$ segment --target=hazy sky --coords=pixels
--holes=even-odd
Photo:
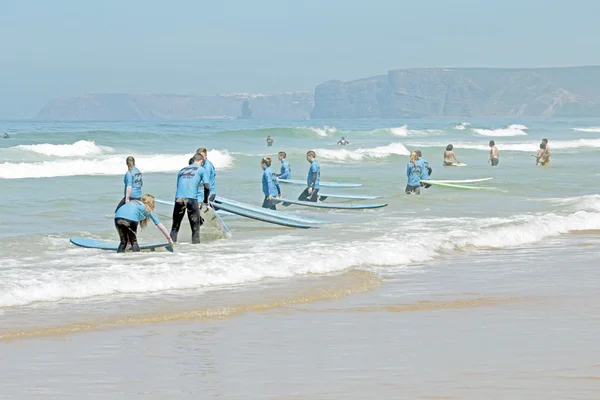
[[[209,0],[0,0],[0,118],[31,118],[50,98],[90,92],[149,92],[195,94],[214,94],[245,91],[267,93],[300,90],[313,90],[315,85],[330,79],[348,80],[385,73],[389,69],[409,67],[457,67],[464,66],[519,67],[579,65],[600,65],[600,0]]]

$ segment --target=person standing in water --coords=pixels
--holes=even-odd
[[[306,152],[306,158],[310,165],[308,172],[307,181],[307,188],[302,192],[298,198],[299,201],[306,201],[317,202],[318,198],[318,192],[320,188],[320,167],[316,159],[316,154],[313,150]]]
[[[5,131],[3,138],[6,139],[10,138],[9,134],[6,132]]]
[[[419,166],[421,169],[421,175],[420,179],[425,181],[430,179],[430,175],[432,174],[432,169],[429,164],[427,160],[422,157],[422,154],[420,150],[415,150],[415,152],[417,156],[417,162]],[[421,186],[428,188],[431,186],[430,184],[422,183],[421,182]]]
[[[495,144],[495,140],[490,140],[489,144],[490,150],[490,157],[488,162],[493,166],[497,166],[499,162],[499,151]]]
[[[545,159],[545,166],[549,165],[550,161],[551,152],[550,147],[548,143],[548,139],[544,138],[543,140],[542,138],[542,143],[544,144],[545,148],[544,161]]]
[[[268,147],[272,146],[273,142],[274,142],[273,137],[272,139],[270,135],[268,135],[265,142],[266,142]]]
[[[418,160],[418,156],[416,152],[412,151],[410,155],[410,159],[407,168],[406,173],[408,180],[407,185],[405,189],[405,194],[411,194],[413,193],[418,195],[420,194],[421,178],[422,173],[421,164]]]
[[[291,179],[291,168],[290,164],[286,159],[287,155],[286,152],[282,151],[278,153],[278,158],[281,163],[281,167],[280,174],[276,176],[281,179]]]
[[[262,206],[264,208],[276,210],[275,202],[274,201],[276,197],[281,197],[281,192],[279,184],[276,176],[274,172],[271,168],[272,161],[271,157],[266,157],[261,160],[261,168],[263,169],[262,182],[262,190],[265,196]]]
[[[210,188],[208,172],[203,168],[204,158],[201,154],[194,154],[194,163],[183,168],[178,172],[176,198],[173,210],[172,220],[172,226],[170,236],[174,242],[177,242],[178,232],[185,213],[188,212],[188,218],[192,232],[192,243],[196,244],[200,243],[200,228],[202,224],[199,201],[202,200],[203,205],[208,206],[208,200]]]
[[[539,146],[539,150],[538,150],[536,155],[531,155],[536,158],[536,166],[545,166],[547,165],[546,152],[546,145],[543,141]]]
[[[210,189],[209,202],[213,202],[216,196],[216,170],[212,162],[208,160],[207,155],[207,148],[199,148],[196,152],[204,157],[204,161],[203,168],[208,171],[209,179]]]
[[[454,145],[450,144],[446,147],[446,149],[444,153],[444,161],[443,165],[446,166],[453,166],[453,159],[457,164],[460,163],[457,159],[454,152],[453,151],[453,146]]]
[[[133,252],[139,252],[140,250],[137,240],[137,232],[138,222],[142,229],[146,227],[148,221],[150,218],[172,246],[173,242],[168,231],[160,221],[154,211],[155,207],[155,200],[152,195],[146,194],[139,200],[133,200],[128,202],[122,206],[116,211],[114,219],[115,226],[120,238],[120,243],[117,252],[120,253],[124,252],[130,242]]]
[[[349,141],[348,141],[342,136],[340,140],[337,143],[337,145],[341,145],[344,146],[350,143]]]
[[[119,203],[115,211],[125,204],[132,200],[141,200],[142,196],[142,189],[143,183],[142,174],[139,170],[135,165],[135,161],[134,157],[130,156],[126,158],[126,163],[128,170],[124,176],[124,197]]]

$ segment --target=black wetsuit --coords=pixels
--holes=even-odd
[[[137,232],[138,222],[123,218],[115,218],[115,226],[119,234],[120,239],[120,243],[117,252],[120,253],[124,252],[126,248],[128,243],[130,243],[132,248],[132,252],[139,252],[140,250],[137,240]]]
[[[172,228],[170,234],[171,239],[176,243],[179,230],[186,210],[188,214],[188,218],[192,232],[192,243],[196,244],[200,243],[200,228],[203,222],[201,218],[199,203],[197,199],[185,198],[179,198],[175,201],[172,218]]]
[[[303,191],[298,198],[299,201],[304,201],[317,202],[319,189],[315,189],[314,186],[316,184],[317,176],[317,172],[313,172],[312,175],[311,180],[311,184],[309,187],[313,189],[311,194],[308,193],[308,187]]]

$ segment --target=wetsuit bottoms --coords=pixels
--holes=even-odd
[[[272,210],[276,210],[275,202],[273,200],[269,200],[267,195],[264,199],[262,206],[264,208],[270,209]]]
[[[115,210],[115,214],[116,212],[119,208],[125,204],[126,204],[125,201],[125,196],[119,203],[116,209]],[[141,200],[141,198],[136,198],[130,197],[130,201],[133,200]]]
[[[186,210],[188,214],[188,218],[192,232],[192,243],[196,244],[200,243],[200,228],[202,224],[198,200],[189,198],[179,198],[175,201],[172,218],[172,228],[170,234],[171,239],[176,243],[179,230]]]
[[[419,195],[420,193],[420,186],[415,186],[407,185],[405,189],[405,193],[407,194],[411,194],[413,193]]]
[[[120,253],[124,252],[127,246],[128,241],[131,245],[133,253],[141,251],[137,242],[137,232],[138,222],[122,218],[115,218],[115,226],[119,234],[120,239],[120,243],[117,252]]]
[[[453,163],[451,162],[444,161],[443,165],[446,166],[453,166]]]
[[[301,194],[298,198],[299,201],[306,201],[317,202],[319,189],[315,189],[313,188],[312,194],[308,194],[308,188],[301,193]]]
[[[216,198],[216,194],[210,194],[208,200],[208,201],[212,203],[215,199]]]
[[[499,162],[499,159],[497,158],[492,158],[491,161],[491,166],[497,166]]]

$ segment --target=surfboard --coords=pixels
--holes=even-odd
[[[356,183],[336,182],[319,182],[320,186],[325,187],[358,187],[363,185],[361,184]],[[306,186],[307,185],[306,181],[302,180],[280,179],[277,180],[282,183],[283,183],[299,185],[302,185]]]
[[[279,201],[292,204],[310,207],[322,208],[331,209],[372,209],[379,208],[387,206],[387,203],[365,204],[351,204],[329,203],[315,202],[292,200],[280,198]]]
[[[218,232],[219,236],[227,237],[231,237],[232,234],[226,225],[213,208],[211,206],[207,207],[202,207],[201,212],[201,216],[204,222],[200,231],[210,229]],[[161,204],[165,205],[174,206],[174,201],[170,201],[155,199],[155,202]]]
[[[467,166],[467,164],[461,163],[452,163],[452,165],[444,165],[444,167],[462,167]]]
[[[423,183],[434,185],[437,186],[453,188],[459,189],[480,190],[488,190],[495,191],[499,189],[493,187],[479,186],[472,186],[460,185],[442,182],[431,181],[425,180],[420,181]]]
[[[118,242],[112,242],[99,240],[88,238],[71,238],[70,241],[73,244],[80,247],[96,249],[105,250],[117,251],[119,244]],[[173,247],[167,243],[155,243],[153,244],[139,244],[140,250],[146,250],[155,251],[155,249],[164,247],[167,251],[173,252]]]
[[[337,194],[333,194],[323,193],[319,192],[319,194],[320,200],[324,200],[327,198],[347,199],[350,200],[372,200],[377,199],[383,197],[381,196],[367,196],[355,195]]]
[[[314,224],[320,224],[327,223],[327,221],[317,220],[309,218],[293,215],[256,206],[220,197],[216,197],[215,201],[215,205],[218,209],[220,204],[228,204],[242,209],[246,209],[253,212],[270,216],[277,218],[301,223]]]
[[[486,181],[494,179],[491,177],[488,178],[475,179],[457,180],[428,180],[425,182],[429,183],[433,182],[440,183],[474,183]]]
[[[247,209],[240,208],[229,204],[220,203],[215,205],[216,206],[229,212],[245,217],[268,223],[289,227],[306,229],[311,228],[315,228],[318,226],[301,223],[286,219],[283,219],[272,216],[251,211]]]

